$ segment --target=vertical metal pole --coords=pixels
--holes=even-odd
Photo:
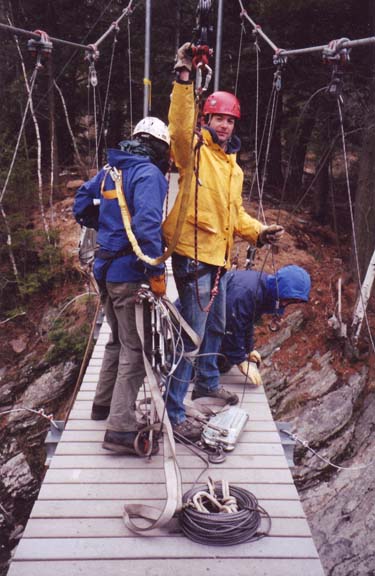
[[[219,89],[220,75],[221,51],[222,43],[222,33],[223,11],[223,0],[219,0],[218,4],[217,23],[217,33],[215,55],[215,66],[214,87],[214,91],[217,91]]]
[[[151,0],[146,0],[145,28],[145,40],[144,73],[144,96],[143,115],[144,117],[148,116],[150,107],[151,82],[149,77],[150,73],[150,45],[151,23]]]

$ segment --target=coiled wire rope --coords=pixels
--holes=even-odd
[[[183,508],[180,514],[180,526],[185,536],[198,543],[214,546],[227,546],[256,541],[268,535],[271,528],[271,518],[265,509],[259,503],[255,495],[241,487],[231,486],[226,482],[214,482],[209,479],[208,486],[198,486],[185,493],[183,497]],[[262,519],[265,519],[265,529],[261,529]]]

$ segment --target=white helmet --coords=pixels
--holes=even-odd
[[[168,128],[164,122],[159,119],[155,117],[146,117],[139,121],[136,125],[133,132],[133,137],[139,134],[148,134],[170,146],[170,137]]]

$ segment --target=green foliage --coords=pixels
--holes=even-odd
[[[74,358],[78,362],[82,360],[85,350],[89,333],[89,326],[87,325],[82,326],[68,330],[59,325],[49,333],[48,339],[53,345],[46,355],[47,362],[51,364],[56,364],[66,360]]]

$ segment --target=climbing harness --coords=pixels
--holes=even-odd
[[[214,482],[210,477],[206,486],[204,485],[191,489],[183,495],[183,509],[180,515],[180,523],[182,531],[189,539],[202,544],[214,546],[229,546],[258,540],[268,535],[271,527],[271,518],[264,508],[260,506],[255,495],[241,487],[232,486],[226,481]],[[265,525],[262,529],[262,520]]]

